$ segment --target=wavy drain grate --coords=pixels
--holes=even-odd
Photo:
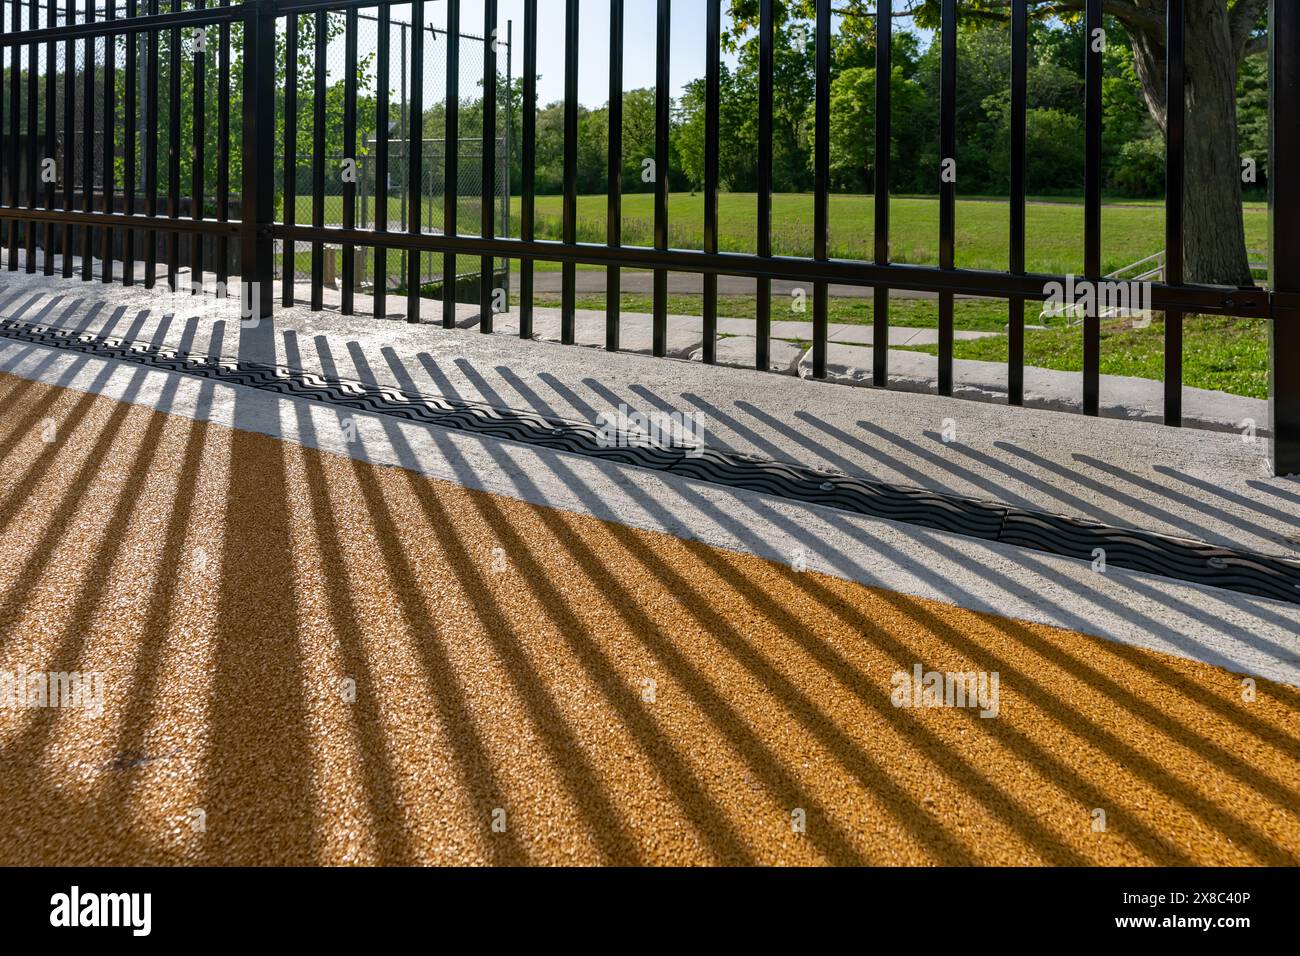
[[[885,483],[750,456],[633,441],[609,443],[593,423],[567,421],[478,403],[410,395],[397,389],[326,377],[280,366],[227,362],[185,354],[168,348],[3,319],[0,323],[0,336],[37,345],[56,347],[371,413],[390,416],[669,473],[682,477],[1088,561],[1104,550],[1106,565],[1300,604],[1300,561],[1213,546],[1207,543]]]

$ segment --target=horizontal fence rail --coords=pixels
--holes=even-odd
[[[358,312],[355,292],[370,285],[374,316],[388,318],[390,298],[404,296],[407,320],[427,321],[422,299],[440,298],[440,325],[457,326],[457,300],[478,301],[478,330],[491,335],[496,312],[515,307],[521,337],[533,337],[536,264],[560,264],[560,340],[575,342],[577,266],[602,268],[607,280],[605,348],[621,348],[619,278],[629,268],[652,272],[651,352],[666,355],[669,272],[702,275],[703,362],[718,361],[718,276],[753,278],[757,294],[754,366],[770,368],[772,281],[808,282],[813,300],[810,340],[814,378],[827,375],[829,287],[833,284],[873,289],[872,384],[889,386],[890,292],[934,293],[938,306],[938,393],[954,392],[954,296],[980,296],[1007,301],[1008,403],[1024,404],[1025,310],[1074,278],[1026,271],[1027,71],[1032,0],[1008,3],[1010,118],[1008,271],[957,268],[956,183],[944,170],[957,159],[958,47],[964,3],[939,0],[936,139],[944,164],[933,172],[939,207],[937,266],[892,262],[890,220],[891,88],[876,82],[872,117],[874,217],[868,258],[849,260],[830,256],[829,215],[833,4],[814,0],[809,32],[816,81],[811,113],[813,192],[811,256],[774,255],[772,139],[779,3],[753,3],[758,44],[755,246],[752,254],[719,250],[720,79],[727,0],[705,0],[703,103],[703,239],[698,250],[672,247],[668,178],[673,24],[684,0],[649,0],[658,21],[655,36],[627,37],[625,0],[522,0],[522,85],[514,95],[514,23],[501,21],[498,0],[483,0],[481,23],[462,23],[460,0],[399,4],[337,0],[120,0],[114,3],[0,2],[11,27],[0,39],[0,239],[8,269],[102,280],[191,290],[211,279],[238,285],[250,314],[269,317],[275,304],[325,308],[324,289],[342,280],[339,309]],[[1149,284],[1150,308],[1164,313],[1164,421],[1182,424],[1183,317],[1204,314],[1271,319],[1273,464],[1276,473],[1300,472],[1300,107],[1300,5],[1274,0],[1271,9],[1270,288],[1229,288],[1185,282],[1183,256],[1188,32],[1184,0],[1167,0],[1166,12],[1166,188],[1164,281]],[[605,241],[578,241],[579,49],[584,10],[607,13],[610,105]],[[645,246],[624,243],[622,203],[624,46],[633,40],[654,62],[653,241]],[[539,16],[559,18],[564,58],[560,240],[539,239],[536,200]],[[1083,282],[1102,284],[1102,88],[1105,66],[1099,45],[1082,49],[1084,109]],[[1101,304],[1081,317],[1084,414],[1101,411]],[[876,76],[890,76],[892,24],[902,4],[874,3]],[[334,47],[341,49],[340,122],[332,118],[327,71]],[[1103,29],[1104,0],[1084,0],[1084,39]],[[512,160],[522,160],[517,236],[510,204]],[[518,301],[510,302],[510,262],[521,266]],[[308,294],[294,290],[304,273]]]

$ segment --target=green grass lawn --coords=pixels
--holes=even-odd
[[[1083,207],[1078,203],[1029,204],[1026,211],[1028,270],[1058,274],[1083,272]],[[1008,268],[1009,204],[975,199],[956,203],[956,265],[960,268],[1003,270]],[[1164,245],[1164,218],[1162,205],[1125,204],[1102,207],[1103,271],[1108,273],[1161,250]],[[900,264],[938,264],[939,203],[932,198],[893,198],[890,205],[891,258]],[[873,253],[874,201],[871,196],[835,195],[830,197],[830,255],[835,258],[870,259]],[[784,194],[773,197],[773,241],[776,254],[811,255],[813,247],[813,196]],[[724,251],[755,252],[754,235],[756,196],[744,194],[724,194],[719,197],[719,245]],[[677,193],[669,198],[670,245],[681,248],[701,248],[703,240],[703,197]],[[641,194],[624,197],[624,244],[651,245],[653,240],[653,197]],[[579,237],[582,241],[604,242],[605,196],[585,196],[578,199]],[[557,238],[562,206],[560,197],[538,197],[538,232],[547,238]],[[1246,206],[1247,247],[1260,250],[1266,246],[1267,211],[1256,203]]]
[[[1055,274],[1082,273],[1083,207],[1078,201],[1055,200],[1030,204],[1026,213],[1028,270]],[[974,198],[956,202],[956,263],[959,268],[1002,270],[1008,269],[1009,205],[1004,201]],[[1163,249],[1164,215],[1161,203],[1128,201],[1104,205],[1102,215],[1103,271],[1108,273]],[[938,264],[938,201],[928,197],[896,197],[891,200],[891,256],[896,263]],[[870,259],[875,203],[870,195],[831,195],[830,200],[830,253],[835,258]],[[812,255],[813,196],[806,194],[781,194],[773,197],[773,241],[776,254]],[[725,251],[754,252],[755,195],[726,193],[719,197],[719,246]],[[677,248],[701,248],[703,237],[703,195],[676,194],[669,198],[670,243]],[[623,198],[624,244],[653,245],[653,196],[635,193]],[[578,240],[601,243],[605,240],[606,196],[578,196]],[[562,223],[562,196],[541,196],[536,203],[538,237],[558,240]],[[1266,248],[1267,209],[1262,203],[1246,203],[1246,243],[1251,250]],[[460,200],[460,225],[466,233],[477,232],[480,208],[477,199]],[[441,225],[441,199],[426,202],[422,219],[427,224]],[[341,197],[326,197],[325,222],[341,222]],[[311,222],[310,198],[298,198],[298,222]],[[390,228],[400,223],[400,202],[390,199]],[[519,196],[512,199],[513,234],[518,235]]]
[[[1268,348],[1267,325],[1265,320],[1199,315],[1185,318],[1183,374],[1184,385],[1258,398],[1268,397]],[[1159,381],[1164,379],[1163,354],[1164,322],[1157,316],[1147,328],[1134,328],[1131,320],[1120,319],[1103,322],[1100,362],[1102,374],[1139,377]],[[1077,327],[1026,331],[1025,365],[1064,371],[1079,371],[1082,367],[1082,331]],[[954,343],[954,358],[984,361],[1007,362],[1008,339],[1000,337]],[[916,346],[909,349],[937,354],[937,346]]]

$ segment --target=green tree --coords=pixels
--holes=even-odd
[[[1240,70],[1245,59],[1263,48],[1267,0],[1187,0],[1186,76],[1189,102],[1196,106],[1186,113],[1185,261],[1189,280],[1241,285],[1254,284],[1245,247],[1241,192],[1236,94]],[[1166,0],[1105,0],[1104,12],[1119,24],[1128,40],[1134,72],[1141,85],[1144,103],[1155,126],[1163,132],[1168,118],[1165,97],[1165,46]],[[837,0],[842,34],[867,37],[874,30],[874,4],[866,0]],[[962,25],[1006,22],[1012,0],[959,0],[958,9]],[[1083,15],[1086,0],[1030,0],[1031,15],[1039,19],[1056,19],[1077,24]],[[759,0],[730,0],[735,26],[728,40],[734,43],[758,24]],[[940,22],[941,0],[912,0],[904,10],[920,25],[932,29]],[[813,16],[816,0],[787,0],[776,5],[782,21]]]
[[[876,72],[873,67],[853,67],[842,72],[833,80],[830,93],[831,105],[831,187],[838,190],[861,192],[874,191],[875,143],[873,132],[875,120]],[[917,132],[924,128],[924,115],[928,111],[921,88],[904,76],[904,67],[894,67],[891,80],[891,123],[897,130],[891,141],[891,169],[898,170],[904,180],[910,179],[909,171],[903,167],[904,160],[916,146]]]

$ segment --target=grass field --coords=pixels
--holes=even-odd
[[[1027,269],[1050,273],[1081,273],[1083,264],[1083,208],[1080,204],[1055,202],[1027,206]],[[1008,268],[1009,205],[1003,201],[965,200],[956,204],[956,265],[960,268],[1003,270]],[[1111,272],[1164,248],[1164,214],[1160,205],[1126,204],[1103,207],[1103,272]],[[891,258],[897,263],[938,264],[939,202],[930,198],[894,198],[890,205]],[[873,255],[874,201],[871,196],[835,195],[830,198],[830,255],[835,258],[868,259]],[[773,196],[773,241],[776,254],[811,255],[813,246],[813,197],[809,195]],[[754,252],[755,195],[725,194],[719,198],[719,246],[725,251]],[[684,249],[703,246],[703,196],[672,195],[669,208],[670,244]],[[625,244],[650,245],[653,237],[653,197],[639,194],[623,198]],[[585,196],[578,199],[579,238],[584,241],[604,242],[605,196]],[[549,196],[537,198],[538,230],[545,238],[557,238],[562,199]],[[1266,245],[1267,211],[1260,206],[1247,206],[1247,247],[1262,248]]]
[[[1083,272],[1083,205],[1074,201],[1032,202],[1027,209],[1027,268],[1031,271],[1061,274]],[[1009,204],[992,199],[967,199],[956,202],[956,265],[960,268],[1003,270],[1008,269]],[[1103,271],[1108,273],[1164,248],[1164,207],[1158,202],[1124,202],[1104,205],[1102,216]],[[925,197],[896,197],[890,203],[891,255],[896,263],[938,264],[938,200]],[[870,195],[831,195],[830,200],[830,254],[835,258],[870,259],[875,203]],[[773,241],[776,254],[812,255],[813,196],[806,194],[781,194],[773,197]],[[755,195],[728,193],[719,196],[719,245],[725,251],[754,252]],[[703,240],[703,196],[678,193],[669,198],[670,245],[679,248],[701,248]],[[653,196],[636,193],[623,198],[623,243],[648,246],[653,244]],[[606,196],[578,196],[578,240],[585,242],[605,242]],[[537,231],[540,238],[559,239],[562,222],[562,197],[544,195],[536,199]],[[1249,249],[1266,247],[1267,209],[1262,203],[1246,203],[1246,236]],[[463,199],[458,208],[462,232],[477,232],[480,217],[478,200]],[[441,226],[441,199],[425,203],[424,223]],[[325,222],[341,222],[341,197],[327,197]],[[310,199],[298,199],[298,221],[311,222]],[[400,223],[400,202],[390,200],[390,228]],[[519,196],[511,203],[514,236],[518,234]]]
[[[1268,351],[1267,322],[1257,319],[1197,315],[1185,318],[1183,371],[1184,385],[1258,398],[1268,398]],[[1101,374],[1139,377],[1159,381],[1164,381],[1163,353],[1164,322],[1156,317],[1148,328],[1134,329],[1130,320],[1115,320],[1103,323],[1100,362]],[[1082,367],[1082,333],[1077,327],[1026,332],[1025,363],[1029,366],[1066,371],[1079,371]],[[998,337],[954,343],[954,358],[1006,363],[1008,350],[1006,337]],[[937,354],[936,346],[918,346],[911,349]]]

